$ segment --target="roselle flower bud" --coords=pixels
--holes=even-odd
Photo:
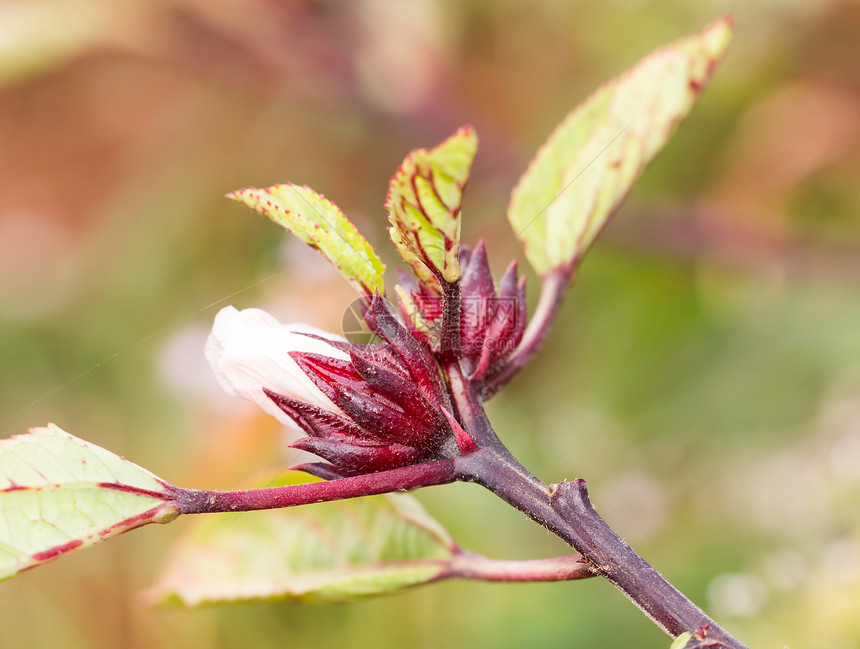
[[[328,476],[346,473],[366,473],[451,456],[459,452],[457,437],[465,435],[449,417],[452,409],[445,384],[431,352],[410,334],[390,312],[384,299],[374,295],[365,316],[369,326],[384,342],[358,346],[308,327],[280,325],[271,315],[257,309],[238,311],[230,307],[219,312],[206,352],[223,387],[229,392],[255,401],[268,412],[304,431],[309,436],[292,442],[293,447],[312,452],[334,465],[322,472]]]
[[[260,309],[247,309],[240,311],[229,305],[221,310],[217,315],[205,349],[206,356],[221,387],[229,394],[253,401],[265,411],[290,427],[296,428],[297,424],[270,400],[263,391],[263,387],[323,409],[336,410],[336,406],[305,374],[290,356],[290,352],[297,351],[321,354],[343,360],[349,359],[349,355],[333,344],[345,343],[344,339],[304,324],[283,325],[270,314]]]

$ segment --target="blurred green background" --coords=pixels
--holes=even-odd
[[[178,485],[227,489],[258,468],[290,460],[277,425],[219,391],[202,357],[202,344],[218,307],[266,306],[282,318],[337,330],[352,291],[325,264],[250,210],[221,198],[231,189],[290,181],[308,184],[339,204],[393,266],[382,207],[388,179],[409,149],[437,143],[465,122],[474,124],[482,140],[464,206],[464,241],[484,236],[497,273],[518,250],[504,218],[508,193],[533,152],[564,115],[593,88],[657,47],[731,11],[737,13],[736,42],[700,104],[641,182],[588,258],[539,359],[488,406],[501,437],[546,482],[585,476],[603,515],[680,588],[753,647],[860,648],[860,182],[860,2],[845,0],[622,1],[611,3],[541,1],[361,0],[352,3],[203,0],[8,0],[0,2],[0,437],[49,421],[128,457]],[[0,584],[0,646],[33,648],[434,647],[666,647],[670,642],[635,608],[603,581],[538,585],[443,584],[346,606],[243,605],[190,611],[144,608],[136,595],[153,581],[164,553],[188,521],[167,526],[147,528]],[[467,548],[501,559],[566,553],[561,543],[476,487],[459,485],[422,491],[421,499]]]

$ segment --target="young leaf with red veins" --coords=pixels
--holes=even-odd
[[[439,287],[440,279],[450,283],[456,282],[461,273],[458,258],[461,224],[460,212],[462,195],[469,177],[470,170],[477,148],[477,137],[472,126],[463,126],[453,135],[432,149],[418,149],[409,154],[390,182],[386,205],[391,225],[390,236],[402,258],[411,266],[418,277],[430,286]]]
[[[375,291],[384,292],[383,277],[385,266],[372,247],[356,228],[331,201],[307,187],[291,184],[282,184],[263,189],[251,188],[234,191],[226,196],[245,204],[283,227],[320,253],[339,270],[344,277],[358,290],[366,296],[371,296]]]
[[[178,516],[178,509],[171,499],[172,487],[146,470],[108,451],[70,435],[53,424],[31,429],[29,433],[0,441],[0,579],[5,579],[23,571],[149,523],[168,523]]]
[[[513,192],[508,212],[508,218],[532,265],[541,276],[558,271],[569,276],[645,167],[665,144],[678,124],[692,108],[726,49],[732,32],[732,19],[727,17],[716,21],[697,33],[657,50],[628,71],[602,86],[570,113],[539,151]]]

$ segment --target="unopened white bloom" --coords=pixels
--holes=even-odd
[[[229,394],[250,400],[258,404],[263,410],[291,427],[296,427],[295,423],[262,392],[264,387],[274,392],[330,410],[341,412],[313,383],[290,357],[289,352],[310,352],[349,361],[349,355],[320,340],[301,334],[310,333],[333,340],[345,342],[343,338],[304,324],[281,324],[275,317],[263,310],[251,308],[239,311],[231,305],[222,309],[216,316],[212,331],[206,343],[206,356],[220,385]]]

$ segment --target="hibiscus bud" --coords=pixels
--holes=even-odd
[[[503,365],[506,358],[511,354],[522,339],[526,322],[525,278],[518,279],[516,261],[511,263],[502,277],[497,291],[494,285],[483,240],[479,240],[474,250],[461,245],[459,253],[459,262],[462,272],[459,282],[460,306],[459,354],[469,378],[474,381],[482,381]],[[441,329],[443,298],[424,284],[406,279],[400,291],[400,308],[411,328],[411,334],[437,353],[442,348]]]
[[[354,345],[313,328],[281,325],[271,316],[254,308],[240,312],[230,307],[220,312],[207,345],[207,354],[222,385],[228,392],[254,400],[267,411],[309,435],[292,443],[293,447],[312,452],[332,464],[307,465],[312,472],[331,476],[372,472],[457,455],[462,446],[450,423],[451,404],[444,381],[432,353],[399,323],[382,297],[374,295],[364,314],[369,326],[384,342],[368,345]]]

